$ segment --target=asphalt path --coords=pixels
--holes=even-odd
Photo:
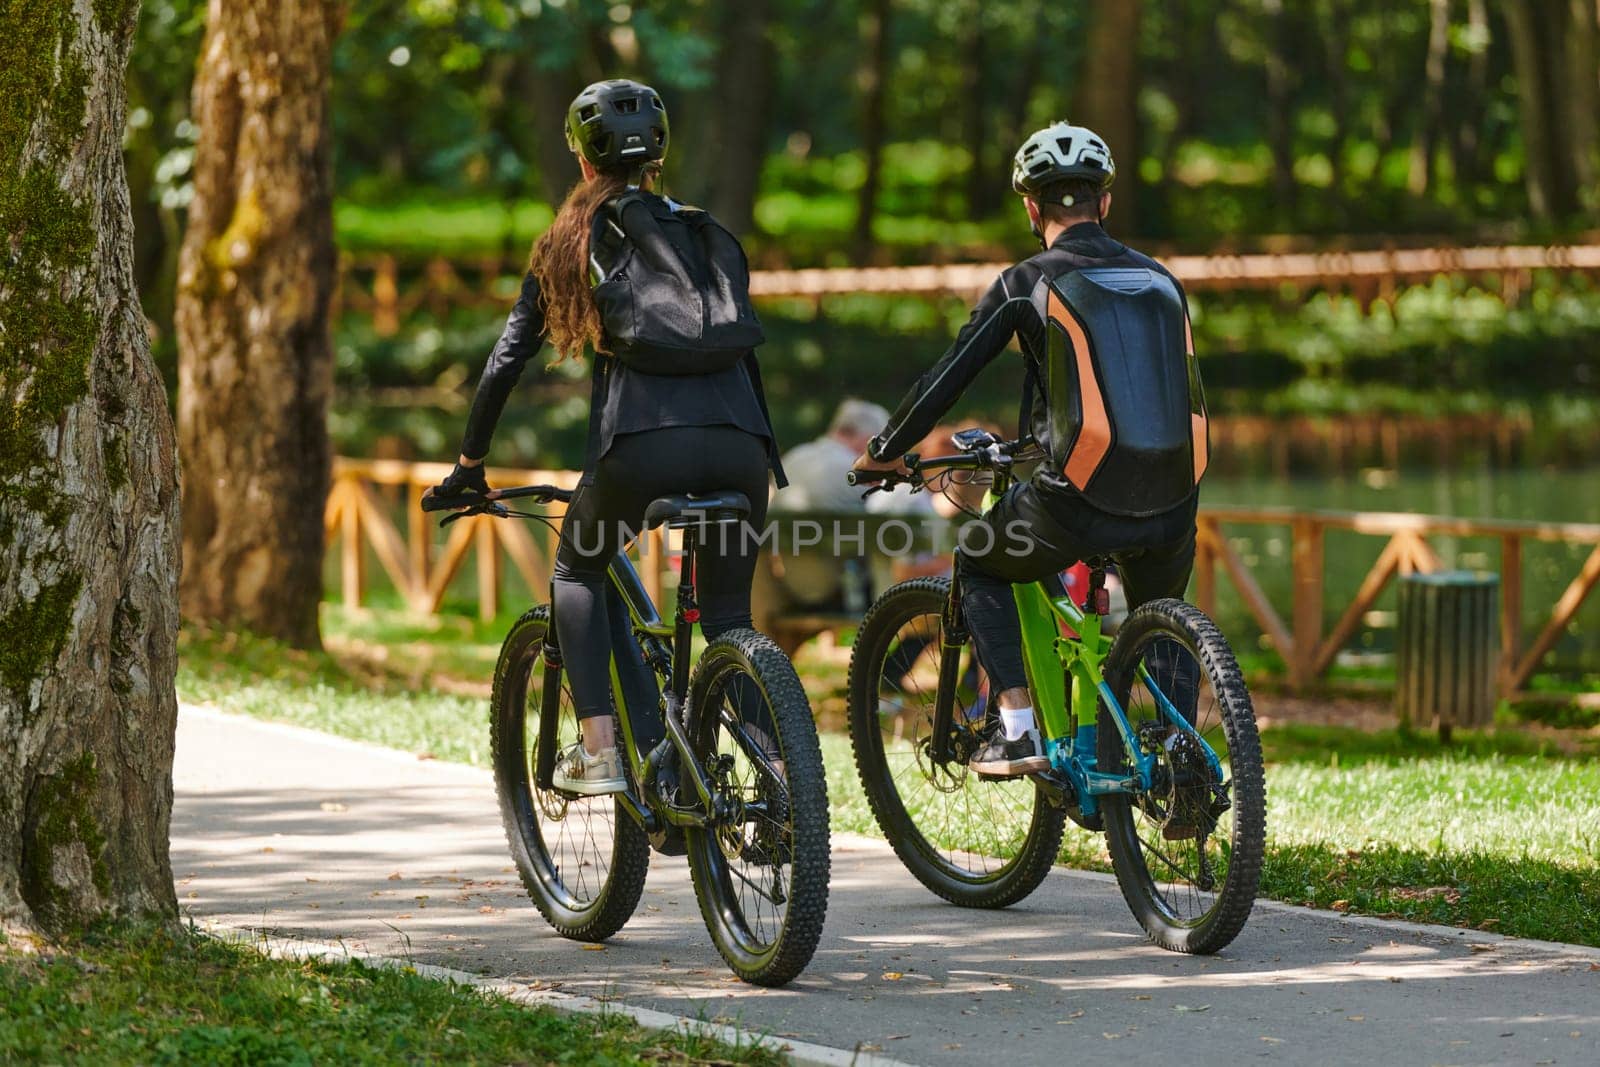
[[[966,911],[940,902],[916,883],[882,842],[836,833],[828,920],[818,952],[806,973],[781,991],[745,986],[728,973],[701,924],[684,859],[655,856],[639,912],[618,936],[599,949],[552,935],[524,893],[510,865],[488,772],[187,706],[179,718],[171,853],[179,899],[187,913],[222,925],[327,941],[484,975],[914,1063],[971,1065],[977,1055],[1012,1065],[1057,1064],[1096,1054],[1135,1062],[1391,1064],[1600,1064],[1600,952],[1442,928],[1389,924],[1270,904],[1260,904],[1241,937],[1218,957],[1200,958],[1171,954],[1147,944],[1110,878],[1060,869],[1025,903],[995,914]]]

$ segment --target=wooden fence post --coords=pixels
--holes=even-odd
[[[341,564],[342,598],[346,608],[360,608],[363,599],[365,575],[365,549],[361,527],[361,509],[355,493],[350,491],[342,508],[341,537]]]
[[[500,564],[497,533],[494,524],[498,520],[488,517],[480,517],[473,520],[476,525],[477,574],[480,618],[484,621],[493,621],[499,614]]]
[[[1522,539],[1515,535],[1507,535],[1502,538],[1500,603],[1501,654],[1498,675],[1502,696],[1509,697],[1516,687],[1514,674],[1521,642],[1522,578]]]
[[[1197,524],[1202,528],[1197,530],[1195,568],[1195,604],[1207,615],[1214,619],[1216,612],[1216,558],[1209,539],[1210,521],[1202,517]]]
[[[1314,519],[1302,516],[1291,523],[1291,563],[1293,582],[1292,622],[1294,641],[1294,661],[1290,664],[1292,684],[1297,688],[1311,684],[1317,673],[1315,662],[1322,635],[1323,613],[1324,528]]]

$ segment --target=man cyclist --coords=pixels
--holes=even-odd
[[[976,306],[951,347],[909,390],[883,431],[870,441],[857,469],[899,470],[904,454],[943,417],[977,375],[1017,337],[1025,364],[1023,426],[1047,456],[1030,480],[1017,483],[981,521],[988,529],[966,530],[956,569],[967,624],[998,697],[1000,714],[995,735],[969,762],[975,773],[1009,778],[1048,769],[1028,692],[1013,584],[1043,580],[1084,558],[1104,555],[1117,561],[1131,610],[1150,600],[1183,594],[1194,563],[1197,487],[1207,461],[1206,415],[1182,287],[1160,263],[1112,239],[1104,229],[1116,167],[1104,140],[1088,129],[1060,121],[1031,135],[1015,155],[1012,181],[1043,251],[1004,271]]]

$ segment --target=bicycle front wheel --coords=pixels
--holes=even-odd
[[[946,900],[961,906],[999,908],[1026,898],[1046,877],[1060,849],[1066,813],[1028,780],[983,781],[966,766],[994,717],[982,706],[984,682],[970,641],[946,648],[943,615],[951,591],[949,578],[920,578],[900,583],[886,591],[866,613],[854,644],[849,672],[849,727],[859,776],[876,821],[906,867],[923,885]],[[936,764],[930,756],[936,697],[945,656],[957,656],[951,761]]]
[[[592,942],[604,940],[621,928],[637,908],[648,869],[649,847],[645,833],[611,795],[586,796],[538,788],[535,770],[543,741],[552,739],[555,753],[578,740],[578,722],[563,670],[547,668],[542,654],[549,629],[548,608],[541,605],[520,617],[502,645],[491,702],[491,752],[502,819],[511,853],[523,884],[544,918],[563,937]],[[540,732],[546,688],[557,688],[555,730]]]
[[[782,986],[802,971],[816,950],[826,913],[830,861],[828,800],[819,744],[808,700],[790,661],[770,638],[744,628],[722,634],[708,644],[692,675],[688,700],[693,755],[710,777],[720,815],[712,826],[685,831],[693,882],[705,924],[723,958],[740,978],[759,985]]]
[[[1246,923],[1257,893],[1264,850],[1265,810],[1263,762],[1258,732],[1245,682],[1229,646],[1214,623],[1199,609],[1173,598],[1142,605],[1121,627],[1104,665],[1105,682],[1125,711],[1140,750],[1156,758],[1151,788],[1143,793],[1103,796],[1108,851],[1125,900],[1151,939],[1164,948],[1187,953],[1214,953],[1232,941]],[[1131,762],[1111,714],[1102,701],[1098,722],[1098,769],[1123,774],[1131,773]],[[1172,712],[1189,721],[1193,734],[1175,725]]]

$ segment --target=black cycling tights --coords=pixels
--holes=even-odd
[[[751,504],[750,524],[757,531],[764,525],[768,498],[768,454],[763,439],[728,425],[665,428],[618,436],[597,465],[593,482],[581,489],[565,515],[554,571],[553,593],[555,626],[579,719],[612,712],[609,660],[615,646],[621,683],[630,708],[656,709],[655,679],[640,661],[619,596],[609,589],[606,574],[611,560],[642,523],[647,504],[663,495],[733,490],[746,494]],[[751,624],[750,589],[759,548],[754,539],[730,530],[727,537],[715,537],[698,551],[696,583],[703,632],[707,638]],[[634,722],[642,749],[662,734],[659,722]]]

